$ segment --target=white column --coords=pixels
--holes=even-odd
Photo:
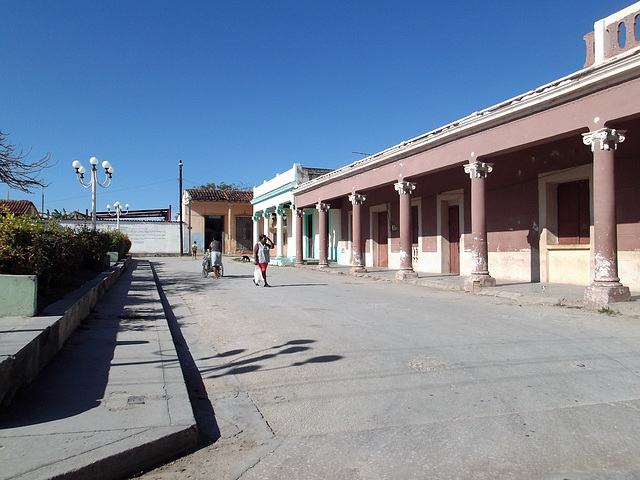
[[[283,217],[285,212],[283,206],[279,205],[276,210],[277,220],[277,237],[276,246],[277,258],[283,258]]]
[[[256,212],[253,216],[253,245],[254,245],[258,242],[259,234],[259,223],[261,216],[260,212]]]
[[[297,228],[296,213],[295,206],[292,204],[289,209],[288,218],[288,236],[287,241],[288,247],[287,258],[294,258],[296,255],[296,242]]]
[[[264,223],[263,233],[269,238],[271,213],[270,214],[269,208],[265,208],[264,213],[263,211]]]

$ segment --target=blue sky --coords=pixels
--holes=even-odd
[[[209,182],[241,183],[252,187],[299,162],[307,167],[338,168],[363,157],[352,152],[374,153],[581,69],[585,60],[584,35],[593,30],[593,22],[634,3],[630,0],[452,1],[187,1],[8,1],[3,3],[0,48],[2,55],[0,129],[36,160],[48,153],[57,164],[46,172],[45,209],[90,210],[92,194],[79,185],[70,163],[77,158],[86,166],[91,155],[111,162],[115,170],[111,187],[98,190],[98,211],[119,200],[135,209],[178,207],[178,162],[182,158],[185,189]],[[29,196],[0,184],[0,198],[30,199],[41,209],[42,189]]]

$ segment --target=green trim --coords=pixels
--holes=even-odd
[[[253,205],[290,191],[297,186],[297,181],[293,181],[288,184],[282,186],[259,197],[253,199],[250,203]]]

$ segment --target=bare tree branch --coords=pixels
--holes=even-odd
[[[50,164],[51,158],[49,154],[39,160],[30,163],[25,160],[31,150],[25,153],[17,146],[10,144],[7,139],[8,135],[0,131],[0,183],[3,183],[12,188],[20,190],[26,193],[33,193],[33,189],[39,187],[45,187],[48,185],[38,177],[44,169],[51,167],[56,164]]]

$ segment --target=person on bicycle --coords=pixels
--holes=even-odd
[[[218,277],[219,279],[221,264],[222,266],[222,250],[221,235],[216,233],[213,240],[210,245],[211,253],[211,263],[216,280]]]

